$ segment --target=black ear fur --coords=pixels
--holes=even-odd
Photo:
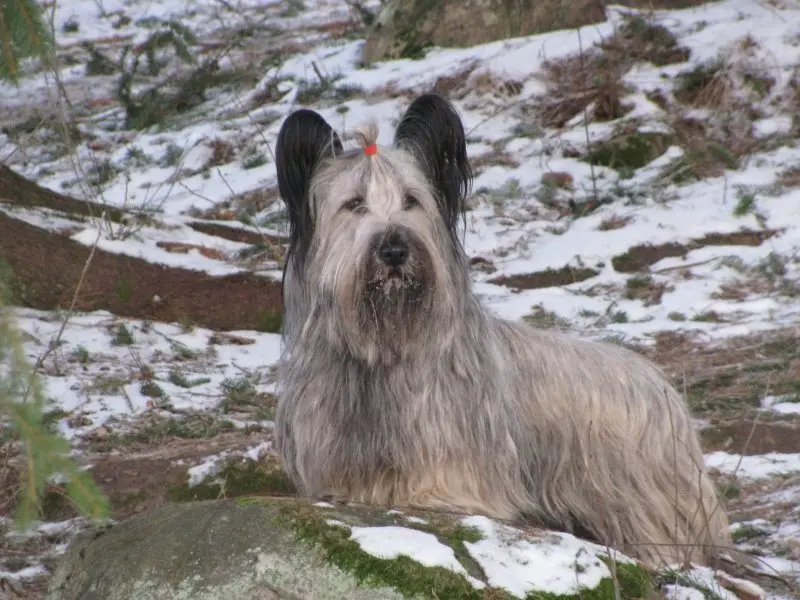
[[[466,148],[466,137],[461,119],[455,108],[445,99],[438,94],[428,93],[420,96],[410,105],[397,128],[394,142],[412,152],[418,159],[425,170],[428,178],[439,196],[440,209],[450,229],[454,234],[458,218],[464,215],[464,204],[472,184],[472,171],[468,160]]]
[[[309,190],[311,179],[321,160],[343,150],[342,144],[337,134],[321,115],[311,109],[299,109],[290,114],[283,123],[277,139],[275,156],[279,193],[288,210],[290,225],[289,246],[286,259],[288,265],[290,255],[302,264],[311,241],[313,230],[309,201]]]

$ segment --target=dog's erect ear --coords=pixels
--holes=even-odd
[[[421,163],[429,180],[438,194],[442,212],[450,228],[454,230],[458,217],[463,214],[465,199],[470,190],[472,179],[472,171],[467,157],[465,133],[461,119],[455,108],[446,100],[437,94],[429,93],[420,96],[410,105],[397,128],[395,135],[395,143],[413,153]]]
[[[290,223],[290,246],[301,246],[296,249],[302,254],[303,239],[309,243],[313,226],[311,219],[309,200],[309,187],[314,171],[322,160],[342,151],[342,145],[339,137],[321,115],[311,109],[300,109],[288,115],[281,128],[277,139],[275,156],[279,193],[287,207]]]

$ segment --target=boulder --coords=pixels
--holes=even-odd
[[[402,511],[351,505],[335,505],[288,496],[214,500],[169,504],[114,525],[85,530],[70,543],[52,578],[45,600],[534,600],[629,600],[656,597],[702,597],[710,589],[715,597],[757,600],[767,597],[757,585],[708,568],[689,565],[650,574],[635,561],[612,550],[567,534],[523,526],[515,527],[480,516],[467,516],[436,511]]]
[[[571,29],[606,21],[606,7],[611,4],[636,9],[679,9],[703,4],[705,0],[422,0],[389,0],[379,12],[368,34],[361,58],[365,64],[383,60],[422,57],[427,46],[452,47],[468,47],[500,40],[564,29]]]
[[[522,530],[481,517],[418,511],[402,512],[358,506],[332,505],[287,497],[232,499],[171,504],[112,526],[85,531],[74,539],[56,568],[46,600],[323,600],[478,599],[509,600],[529,597],[615,599],[613,578],[617,580],[621,599],[647,597],[653,586],[651,576],[632,560],[618,554],[612,558],[606,549],[566,534],[530,529]]]
[[[367,37],[362,58],[366,64],[382,60],[420,57],[426,46],[467,47],[499,40],[601,22],[606,20],[604,0],[390,0],[379,13]]]

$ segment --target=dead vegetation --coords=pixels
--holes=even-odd
[[[746,266],[735,260],[726,260],[726,266],[731,267],[739,272],[736,276],[722,283],[717,291],[712,294],[712,298],[737,302],[742,302],[754,296],[777,296],[789,299],[800,298],[800,280],[797,276],[798,267],[800,260],[797,256],[783,256],[771,251],[764,259],[752,266]]]
[[[547,93],[536,101],[542,102],[536,111],[543,126],[560,128],[564,127],[573,119],[588,109],[589,121],[608,121],[622,118],[632,107],[623,100],[628,91],[622,82],[623,77],[635,63],[645,61],[661,66],[687,60],[690,54],[688,50],[679,46],[675,37],[663,26],[654,24],[639,16],[629,16],[613,36],[577,55],[560,60],[544,62],[542,77],[547,87]]]
[[[800,398],[800,349],[797,344],[796,330],[790,329],[756,334],[721,341],[709,342],[701,333],[667,332],[657,335],[655,346],[642,351],[665,369],[680,390],[684,390],[692,407],[699,415],[711,418],[713,424],[737,422],[757,408],[762,397],[768,395]]]
[[[541,77],[548,91],[540,97],[532,111],[538,124],[547,127],[563,128],[583,124],[620,120],[620,125],[609,139],[590,142],[587,131],[587,150],[581,157],[591,164],[613,168],[624,178],[659,157],[672,145],[684,151],[663,168],[659,180],[663,183],[680,183],[723,175],[724,171],[738,169],[749,156],[778,142],[775,134],[758,137],[753,123],[767,115],[764,110],[768,102],[800,106],[800,85],[789,83],[788,92],[776,97],[776,84],[763,50],[752,37],[746,36],[736,41],[716,58],[679,72],[666,91],[652,90],[646,95],[662,112],[660,133],[641,130],[641,126],[653,124],[624,119],[633,107],[623,78],[635,64],[648,63],[657,67],[688,62],[690,54],[668,29],[647,17],[628,15],[613,36],[572,56],[544,63]]]
[[[624,65],[608,60],[601,52],[591,51],[584,56],[577,56],[562,60],[545,62],[542,77],[548,90],[544,97],[537,99],[537,106],[534,111],[541,126],[563,128],[575,118],[588,110],[591,121],[608,121],[622,118],[631,108],[623,104],[622,98],[628,93],[621,81],[625,71]]]
[[[656,281],[652,276],[646,275],[644,276],[636,276],[629,278],[626,282],[623,297],[629,300],[641,300],[645,307],[661,304],[663,295],[668,289],[667,283]]]
[[[777,177],[777,182],[779,186],[786,188],[800,187],[800,166],[794,166],[780,172]]]
[[[619,229],[624,227],[634,220],[632,216],[622,216],[614,214],[606,218],[598,225],[597,229],[600,231],[607,231]]]

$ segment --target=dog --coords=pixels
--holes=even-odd
[[[274,443],[285,470],[303,495],[395,507],[438,508],[526,522],[577,534],[619,550],[651,566],[689,561],[708,564],[731,542],[728,521],[713,484],[705,472],[700,444],[686,403],[654,364],[620,345],[589,341],[499,318],[488,312],[472,290],[462,236],[472,177],[461,116],[447,100],[435,94],[422,94],[411,103],[396,128],[393,145],[377,148],[378,128],[374,122],[357,131],[358,148],[345,150],[339,136],[319,113],[306,108],[293,111],[281,125],[275,149],[279,192],[289,216],[289,241],[283,280],[284,312]]]

